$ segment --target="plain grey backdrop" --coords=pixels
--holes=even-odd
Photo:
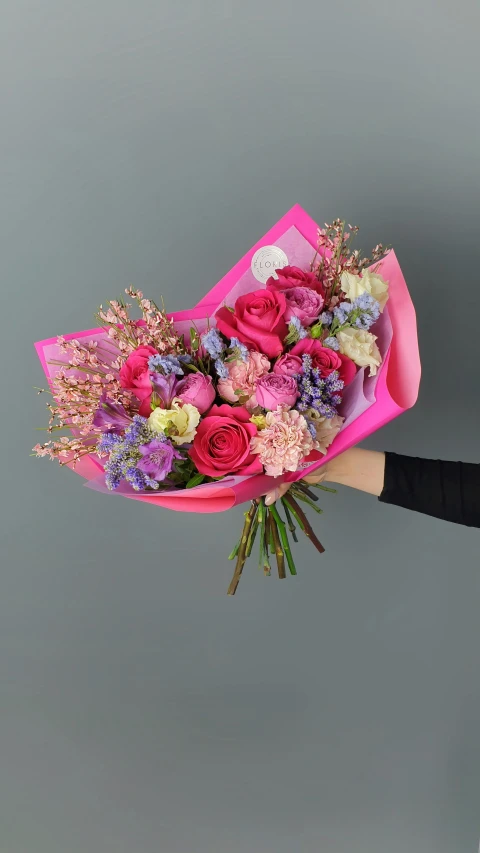
[[[209,518],[178,515],[87,491],[75,475],[28,455],[45,421],[44,401],[31,388],[43,382],[32,341],[89,327],[96,306],[132,283],[178,310],[193,305],[293,203],[299,202],[320,222],[340,216],[361,226],[360,243],[367,250],[378,241],[394,244],[417,307],[424,374],[418,407],[371,438],[368,446],[419,455],[479,461],[479,403],[479,8],[477,2],[263,0],[174,2],[139,0],[3,0],[1,18],[1,325],[0,828],[0,853],[421,853],[474,853],[480,836],[479,533],[397,510],[345,489],[324,499],[325,515],[317,524],[328,550],[323,560],[303,542],[298,548],[299,577],[282,583],[248,566],[235,599],[225,597],[232,566],[225,560],[241,524],[241,510]]]

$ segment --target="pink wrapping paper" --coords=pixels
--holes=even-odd
[[[382,322],[379,344],[384,360],[377,378],[363,381],[363,394],[355,393],[344,426],[326,455],[313,454],[303,469],[281,479],[291,482],[299,479],[359,442],[414,405],[417,399],[421,372],[417,335],[415,311],[395,253],[391,251],[381,263],[379,272],[389,283],[388,309]],[[315,250],[318,226],[300,206],[296,205],[267,233],[193,309],[171,315],[178,330],[187,334],[193,322],[201,333],[221,304],[232,304],[239,295],[263,287],[251,272],[251,261],[257,250],[265,246],[276,246],[284,251],[290,264],[305,268],[309,266]],[[277,485],[280,480],[261,475],[246,477],[229,477],[218,483],[200,485],[194,489],[145,494],[134,493],[127,485],[114,494],[179,511],[206,513],[224,511],[261,495]],[[80,459],[74,470],[87,480],[86,485],[95,490],[106,491],[100,462],[94,455]],[[59,369],[48,363],[52,359],[60,360],[55,338],[34,344],[48,380]],[[105,337],[101,328],[64,336],[68,339]]]

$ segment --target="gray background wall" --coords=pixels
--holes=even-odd
[[[29,389],[43,381],[31,344],[36,339],[88,327],[96,304],[133,283],[179,310],[193,303],[296,201],[320,221],[341,215],[361,226],[361,244],[394,243],[417,306],[424,370],[419,406],[372,438],[369,445],[419,455],[480,461],[478,445],[479,7],[475,2],[291,2],[267,0],[181,3],[113,0],[3,0],[0,42],[1,104],[2,438],[0,621],[0,852],[7,853],[465,853],[476,850],[480,833],[479,533],[408,514],[347,491],[326,498],[321,531],[329,551],[321,562],[307,544],[299,546],[300,575],[295,582],[265,581],[251,565],[234,600],[224,596],[231,569],[225,558],[237,533],[242,512],[207,518],[184,517],[88,492],[73,474],[27,456],[44,422],[43,402]]]

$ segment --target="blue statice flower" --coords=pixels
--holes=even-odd
[[[309,432],[313,439],[316,439],[317,431],[315,425],[313,421],[308,419],[306,419],[307,423],[307,427]]]
[[[286,345],[290,345],[296,343],[300,340],[305,338],[308,336],[308,332],[302,325],[298,317],[292,316],[289,322],[288,327],[288,334],[284,342]]]
[[[212,328],[202,335],[201,341],[204,348],[213,360],[219,358],[226,348],[223,340],[220,334],[216,328]]]
[[[236,354],[241,361],[247,362],[249,353],[248,347],[245,344],[241,343],[239,339],[233,336],[230,341],[230,346],[229,348],[236,351],[235,355]]]
[[[368,293],[363,293],[353,301],[353,311],[355,318],[355,327],[367,331],[380,316],[380,306],[378,301]]]
[[[108,489],[116,490],[122,481],[129,483],[135,491],[141,491],[149,488],[157,491],[159,484],[171,471],[175,460],[179,455],[167,437],[151,430],[146,419],[136,414],[131,425],[127,428],[123,437],[115,433],[104,433],[97,444],[97,451],[101,456],[108,455],[108,460],[105,465],[105,481]],[[156,463],[156,467],[151,464],[152,458]],[[151,474],[157,474],[156,479]],[[146,464],[147,459],[150,464]]]
[[[158,354],[149,358],[149,370],[153,373],[161,371],[164,375],[184,375],[184,371],[182,366],[191,362],[191,356],[187,354],[178,356],[174,355],[162,355]]]
[[[325,338],[323,342],[323,345],[335,351],[339,351],[340,347],[338,340],[334,337],[332,336],[328,336],[330,337]]]
[[[228,370],[223,361],[220,358],[215,361],[215,369],[217,374],[220,379],[227,379],[229,375]]]
[[[303,372],[296,377],[300,395],[296,408],[301,412],[312,410],[321,416],[331,418],[337,414],[337,409],[341,402],[341,396],[339,392],[343,390],[344,383],[339,377],[338,371],[334,371],[327,376],[323,378],[318,368],[312,368],[312,358],[308,355],[304,355],[302,359],[303,365]]]
[[[327,327],[331,325],[333,321],[333,313],[329,311],[324,311],[320,316],[319,320],[322,325]]]
[[[340,326],[344,325],[348,322],[351,312],[353,308],[352,303],[345,301],[339,305],[334,308],[333,313],[335,318]]]

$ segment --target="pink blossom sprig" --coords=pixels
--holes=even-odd
[[[339,288],[341,276],[345,273],[361,275],[362,271],[380,261],[390,249],[378,243],[369,257],[362,257],[359,249],[351,250],[351,242],[356,236],[359,230],[357,226],[348,225],[348,232],[345,221],[337,219],[330,224],[325,224],[325,228],[318,230],[318,236],[317,251],[311,267],[325,288],[325,308],[332,309],[342,301],[344,297]]]

